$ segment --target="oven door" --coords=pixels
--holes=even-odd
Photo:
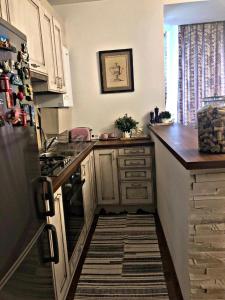
[[[80,170],[72,175],[68,181],[62,186],[63,196],[64,216],[67,242],[68,254],[68,258],[70,259],[73,253],[84,225],[84,211],[83,202],[82,187],[85,181],[81,179]]]

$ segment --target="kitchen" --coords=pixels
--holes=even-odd
[[[209,192],[223,196],[224,153],[212,159],[209,155],[203,159],[196,149],[195,157],[186,157],[179,146],[181,134],[175,125],[147,127],[150,111],[155,107],[153,119],[163,119],[164,102],[163,5],[171,1],[141,0],[142,6],[135,0],[68,1],[52,0],[1,0],[0,39],[0,55],[1,63],[0,88],[1,92],[0,117],[2,184],[1,199],[0,300],[54,300],[115,298],[120,299],[225,299],[223,288],[214,287],[208,288],[205,282],[212,280],[221,283],[221,261],[202,268],[191,265],[203,255],[202,250],[194,251],[198,245],[199,233],[207,229],[195,219],[207,210],[209,224],[214,223],[213,212],[223,228],[223,215],[215,209],[211,212],[205,208],[200,212],[189,211],[189,202],[196,209],[196,197],[202,196],[206,202],[204,182],[210,182]],[[108,54],[112,61],[115,56],[126,57],[130,76],[124,80],[121,69],[116,64],[109,68],[113,82],[110,90],[107,80],[109,73],[105,72]],[[191,149],[198,148],[197,139],[189,139]],[[217,230],[209,235],[217,242]],[[217,255],[223,256],[223,251],[213,249]],[[204,274],[209,268],[213,275]],[[178,189],[170,188],[180,182]],[[195,131],[185,135],[195,136]],[[214,255],[209,251],[206,256]],[[165,170],[170,174],[168,179]],[[132,138],[128,133],[132,130]]]

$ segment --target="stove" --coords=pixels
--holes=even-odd
[[[73,157],[71,156],[56,155],[58,154],[50,156],[41,155],[40,157],[41,173],[42,176],[51,176],[55,177],[60,175],[63,170],[68,166],[70,165],[73,160]]]

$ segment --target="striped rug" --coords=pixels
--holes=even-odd
[[[99,299],[116,300],[162,300],[169,299],[163,271],[161,259],[156,232],[154,216],[149,214],[129,214],[117,216],[100,216],[87,255],[78,284],[74,300],[95,300]]]

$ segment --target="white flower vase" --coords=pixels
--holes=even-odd
[[[126,132],[128,131],[124,132],[123,133],[123,138],[128,138],[126,139],[130,138],[130,132]]]

